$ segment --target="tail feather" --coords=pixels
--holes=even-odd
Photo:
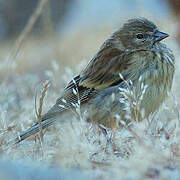
[[[14,139],[11,140],[7,143],[10,145],[16,144],[31,136],[32,135],[33,135],[39,132],[40,131],[40,127],[38,123],[36,123],[36,124],[32,126],[32,127],[28,129],[24,132],[18,136]],[[54,118],[47,119],[41,122],[42,129],[44,129],[52,125],[53,124],[57,121],[57,118],[53,117]]]
[[[42,129],[44,129],[50,126],[56,122],[59,118],[56,118],[62,116],[63,113],[75,108],[74,106],[80,99],[81,105],[88,101],[90,97],[92,97],[98,92],[94,89],[88,88],[82,86],[78,86],[78,91],[79,95],[78,97],[75,93],[74,95],[72,88],[74,87],[77,88],[73,81],[71,81],[69,85],[66,87],[64,95],[56,101],[56,104],[42,117],[42,121],[41,123]],[[38,123],[35,123],[32,127],[28,129],[17,137],[9,142],[11,144],[16,144],[22,141],[30,136],[35,134],[40,131],[40,128]],[[79,76],[75,79],[77,83],[80,81]]]

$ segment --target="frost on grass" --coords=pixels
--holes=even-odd
[[[107,141],[105,137],[97,126],[89,124],[81,120],[81,116],[76,116],[74,115],[66,119],[67,123],[58,124],[46,130],[43,143],[43,152],[38,139],[33,137],[27,140],[3,153],[6,157],[8,156],[15,160],[20,158],[42,162],[59,167],[80,169],[88,176],[94,172],[93,178],[99,178],[108,179],[112,177],[117,180],[119,177],[132,179],[147,178],[155,178],[162,179],[165,177],[179,176],[180,139],[180,135],[178,103],[176,99],[170,95],[170,100],[165,104],[162,107],[158,114],[154,115],[140,123],[135,123],[129,128],[124,128],[115,132],[113,142],[115,145],[116,153],[113,152],[111,146],[107,145]],[[17,77],[16,85],[5,83],[0,86],[6,86],[7,90],[3,89],[1,100],[5,96],[7,97],[1,105],[1,117],[0,141],[2,145],[11,137],[26,129],[33,124],[36,119],[35,117],[34,106],[32,101],[34,94],[33,86],[35,86],[39,78],[29,74],[28,76],[21,77]],[[55,95],[58,97],[55,90],[50,89],[45,101],[53,104],[52,99]],[[78,96],[78,92],[75,88],[73,94]],[[74,105],[78,112],[79,105],[78,103]],[[19,104],[14,107],[12,105],[16,103]],[[21,87],[26,85],[26,89]],[[66,104],[66,99],[62,102]],[[17,92],[13,94],[13,90]],[[35,84],[30,86],[31,83]],[[20,96],[18,100],[18,95]]]
[[[33,136],[19,144],[4,151],[1,147],[1,157],[5,159],[10,159],[15,161],[19,160],[31,160],[36,164],[37,162],[45,164],[50,167],[58,167],[79,170],[85,173],[89,178],[96,179],[178,179],[180,176],[180,134],[180,106],[179,102],[180,98],[179,89],[180,63],[179,59],[180,55],[179,50],[175,52],[177,65],[175,78],[172,93],[170,93],[169,98],[157,113],[139,123],[133,123],[133,125],[129,126],[115,132],[113,140],[115,153],[112,150],[112,146],[107,144],[107,140],[98,127],[87,123],[82,119],[80,111],[80,102],[73,103],[77,113],[69,117],[64,117],[67,123],[57,124],[45,130],[42,147],[37,136]],[[1,74],[1,82],[0,87],[1,91],[0,96],[0,142],[2,148],[11,137],[18,135],[33,124],[36,120],[34,105],[35,88],[42,82],[41,78],[50,80],[52,85],[48,90],[47,95],[44,100],[43,110],[44,114],[55,102],[60,95],[65,84],[78,72],[83,68],[73,70],[67,67],[65,69],[61,60],[53,57],[50,61],[50,66],[44,67],[44,71],[41,69],[44,64],[44,57],[45,51],[42,49],[38,49],[39,56],[43,59],[39,66],[30,71],[25,69],[20,73],[7,74],[5,70]],[[138,98],[133,96],[133,91],[124,92],[126,96],[128,93],[134,100],[132,104],[127,105],[127,110],[130,105],[136,106],[148,87],[144,84],[141,85],[142,93]],[[39,57],[28,58],[30,57],[24,57],[31,61],[35,62]],[[120,100],[120,102],[127,102],[128,96]],[[61,108],[67,103],[63,98]],[[74,88],[73,93],[78,96],[78,91]],[[121,119],[118,113],[114,118]],[[42,48],[46,43],[50,44],[49,40],[40,47]],[[35,51],[33,47],[30,52],[30,54]],[[112,132],[108,132],[109,137]],[[68,52],[69,54],[69,49],[65,48]],[[112,99],[115,97],[112,94]],[[75,58],[73,53],[72,57]]]

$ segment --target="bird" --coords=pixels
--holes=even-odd
[[[65,88],[60,98],[58,98],[54,106],[46,113],[42,116],[41,123],[42,130],[48,127],[58,121],[66,121],[66,118],[62,118],[64,114],[69,114],[73,110],[80,109],[87,122],[101,125],[106,128],[113,129],[119,128],[124,123],[129,123],[135,120],[140,121],[157,111],[168,95],[169,91],[171,90],[175,68],[175,58],[171,50],[163,43],[161,41],[169,36],[168,34],[161,31],[159,29],[153,22],[145,18],[134,18],[128,20],[105,41],[97,52],[82,71],[69,82]],[[35,123],[34,125],[15,138],[11,142],[16,144],[33,135],[39,132],[40,128],[38,123]]]

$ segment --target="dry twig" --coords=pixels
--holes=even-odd
[[[23,43],[28,35],[31,31],[35,23],[38,19],[42,13],[44,8],[48,2],[50,0],[40,0],[38,5],[37,6],[37,7],[31,16],[27,24],[22,32],[16,41],[14,46],[9,56],[8,60],[11,59],[15,59],[19,51],[22,46]]]

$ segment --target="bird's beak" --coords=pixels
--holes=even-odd
[[[154,34],[154,37],[153,42],[155,43],[160,41],[168,37],[169,35],[163,32],[161,32],[157,30],[156,30]]]

